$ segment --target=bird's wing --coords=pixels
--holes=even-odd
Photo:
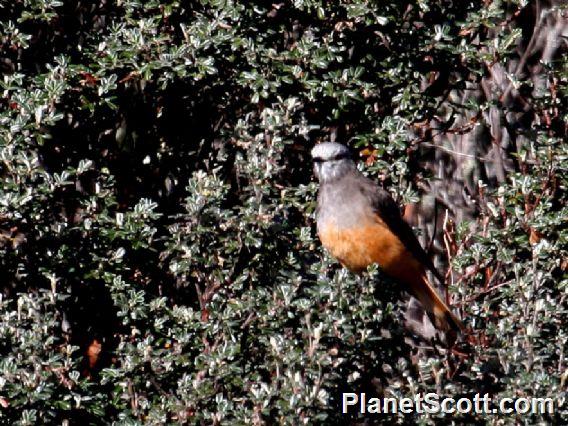
[[[362,189],[372,206],[376,214],[381,218],[394,234],[398,236],[408,250],[412,253],[414,257],[426,267],[442,283],[444,283],[443,278],[435,267],[432,261],[420,244],[411,227],[403,219],[399,208],[389,193],[383,189],[377,186],[374,182],[369,179],[361,180]]]

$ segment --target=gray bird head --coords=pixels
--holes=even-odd
[[[311,152],[314,164],[314,173],[318,180],[322,183],[330,182],[341,178],[348,172],[356,168],[354,163],[351,157],[349,149],[344,145],[332,142],[326,142],[316,145]]]

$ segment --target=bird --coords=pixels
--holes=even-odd
[[[317,232],[322,245],[345,267],[356,274],[360,274],[373,264],[377,264],[389,276],[401,284],[404,289],[418,299],[437,329],[443,332],[459,333],[464,330],[463,324],[442,299],[429,281],[426,271],[430,271],[443,284],[443,279],[422,247],[413,232],[412,228],[403,220],[399,207],[389,193],[359,171],[346,146],[335,142],[323,142],[314,146],[311,152],[314,165],[314,173],[319,182],[319,187],[316,212]]]

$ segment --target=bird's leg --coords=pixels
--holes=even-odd
[[[357,274],[357,282],[362,288],[365,284],[365,276],[364,278],[363,274]]]

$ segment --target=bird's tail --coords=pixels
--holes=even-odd
[[[424,308],[428,313],[434,324],[439,330],[444,331],[453,330],[457,332],[462,332],[465,328],[462,322],[455,316],[430,283],[425,275],[422,275],[421,279],[415,280],[411,283],[411,293],[420,301]]]

